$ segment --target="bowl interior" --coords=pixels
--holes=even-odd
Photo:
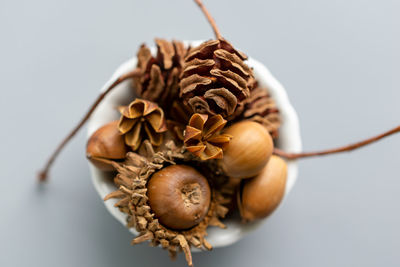
[[[301,141],[298,117],[294,109],[290,103],[286,92],[282,85],[276,80],[265,66],[256,60],[250,58],[247,62],[254,70],[254,74],[260,85],[268,88],[271,95],[274,99],[281,113],[282,121],[282,125],[280,129],[280,136],[277,142],[277,147],[289,152],[299,152],[301,149]],[[117,86],[104,100],[98,107],[92,116],[88,124],[88,139],[93,132],[108,122],[119,118],[118,106],[128,104],[134,97],[129,80]],[[232,217],[223,221],[227,225],[227,229],[222,229],[215,227],[209,227],[207,239],[214,248],[225,246],[235,243],[247,233],[256,229],[262,222],[243,224],[240,222],[240,218]],[[116,190],[112,180],[111,174],[100,171],[89,163],[92,180],[96,190],[102,199],[108,194]],[[132,58],[119,67],[102,89],[102,92],[121,75],[135,68],[137,63],[137,58]],[[297,178],[298,172],[298,166],[296,161],[288,161],[288,178],[285,193],[285,198],[292,188]],[[112,199],[104,203],[108,211],[119,221],[126,226],[126,215],[113,206],[117,201]],[[193,46],[199,43],[199,40],[194,42],[186,42]],[[137,235],[136,230],[130,229],[133,234]]]

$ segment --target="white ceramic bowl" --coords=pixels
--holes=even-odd
[[[282,119],[282,125],[280,129],[280,136],[277,142],[277,147],[289,152],[299,152],[301,149],[301,141],[298,117],[294,109],[290,103],[286,92],[282,85],[276,80],[265,66],[256,60],[249,58],[248,65],[254,68],[254,74],[260,85],[268,88],[277,105],[280,110]],[[134,97],[130,85],[130,81],[126,81],[115,88],[104,100],[98,107],[90,119],[88,126],[88,137],[100,127],[108,122],[119,118],[119,114],[116,108],[120,105],[128,104]],[[242,224],[238,218],[231,218],[223,221],[227,225],[227,229],[222,229],[215,227],[209,227],[207,239],[214,248],[227,246],[236,242],[249,232],[258,228],[263,221],[255,222],[257,223]],[[93,165],[89,164],[93,183],[98,193],[102,199],[108,194],[116,189],[109,174],[98,170]],[[120,66],[104,86],[101,91],[103,91],[121,75],[135,68],[137,63],[137,58],[132,58]],[[288,164],[288,178],[285,193],[285,198],[292,188],[297,178],[298,172],[298,166],[296,161],[290,161]],[[117,200],[109,200],[104,203],[108,211],[119,221],[126,226],[126,215],[113,206]],[[200,43],[198,41],[188,42],[193,46]],[[133,234],[137,235],[136,230],[130,229]],[[152,51],[155,52],[154,46]]]

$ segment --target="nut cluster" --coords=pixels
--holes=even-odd
[[[266,218],[278,207],[285,193],[288,168],[283,158],[293,159],[332,154],[354,150],[400,132],[400,126],[370,138],[346,146],[320,151],[296,153],[288,153],[275,147],[274,143],[279,137],[281,118],[277,103],[264,87],[260,86],[247,62],[247,57],[222,37],[213,19],[200,0],[194,0],[203,12],[214,30],[216,39],[204,42],[194,47],[185,46],[183,42],[155,39],[157,48],[155,54],[145,45],[141,46],[137,54],[137,67],[120,76],[101,93],[84,117],[55,150],[37,177],[45,182],[50,167],[61,151],[90,117],[96,108],[111,91],[123,82],[133,78],[132,91],[136,93],[134,99],[123,99],[132,102],[127,106],[120,107],[120,120],[105,124],[92,134],[88,141],[86,152],[88,160],[101,170],[114,173],[115,191],[106,196],[104,200],[114,199],[116,208],[127,215],[127,227],[135,229],[139,234],[131,243],[137,244],[148,240],[152,246],[160,246],[168,250],[172,258],[180,251],[184,251],[188,265],[192,266],[191,247],[209,250],[213,247],[206,239],[208,226],[226,227],[222,220],[231,214],[239,213],[244,223]]]
[[[117,172],[114,181],[116,189],[104,199],[118,199],[114,206],[128,215],[127,227],[135,229],[139,234],[131,243],[135,244],[150,240],[151,245],[166,248],[173,258],[179,250],[185,253],[188,264],[192,266],[191,246],[208,250],[212,248],[205,238],[209,226],[225,227],[222,220],[228,213],[238,211],[245,222],[265,218],[277,207],[283,195],[286,178],[285,162],[271,155],[274,147],[273,138],[277,138],[280,122],[278,109],[269,94],[257,85],[251,68],[245,63],[246,57],[222,37],[191,48],[184,47],[181,42],[170,42],[156,38],[157,52],[153,57],[148,48],[142,44],[138,53],[138,67],[140,75],[134,78],[133,86],[137,96],[128,106],[119,107],[120,119],[101,128],[88,140],[87,157],[102,170]]]

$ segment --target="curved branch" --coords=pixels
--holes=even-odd
[[[209,12],[203,4],[201,0],[194,0],[198,6],[199,6],[206,18],[210,24],[212,28],[217,39],[221,39],[221,34],[217,26],[215,21]]]
[[[310,152],[293,153],[285,152],[279,149],[275,148],[274,150],[274,154],[287,159],[295,159],[304,158],[334,154],[343,152],[347,152],[352,151],[365,146],[376,142],[384,138],[397,133],[400,132],[400,126],[397,127],[376,136],[345,146],[326,150]]]
[[[49,170],[57,157],[62,150],[65,146],[75,135],[80,129],[87,121],[100,103],[101,103],[105,96],[109,94],[117,85],[125,81],[134,77],[136,77],[141,74],[138,69],[129,72],[122,75],[108,87],[105,91],[100,94],[96,100],[92,105],[89,110],[81,120],[61,142],[50,156],[45,165],[43,169],[39,172],[38,177],[39,181],[43,182],[47,180]]]

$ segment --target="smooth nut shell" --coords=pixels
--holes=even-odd
[[[263,126],[258,123],[250,121],[243,121],[235,124],[226,129],[225,133],[232,136],[228,146],[224,152],[223,158],[221,161],[222,167],[228,176],[235,178],[250,178],[260,173],[267,163],[271,156],[274,148],[273,141],[268,131]]]
[[[124,159],[128,149],[125,144],[123,136],[120,133],[118,129],[118,121],[113,121],[103,126],[93,133],[89,139],[87,143],[87,147],[86,154],[88,159],[98,168],[105,171],[110,171],[114,170],[112,166],[106,161],[111,160],[119,160]]]
[[[153,174],[148,183],[148,189],[147,194],[150,206],[159,222],[168,228],[179,230],[188,229],[200,223],[204,218],[209,208],[211,200],[211,192],[210,187],[206,178],[193,168],[185,165],[171,165]]]
[[[271,214],[277,207],[281,201],[284,195],[287,177],[287,166],[284,160],[277,156],[273,155],[270,159],[267,165],[260,174],[253,178],[244,180],[243,189],[241,199],[241,212],[242,218],[246,221],[251,221],[264,218]]]

